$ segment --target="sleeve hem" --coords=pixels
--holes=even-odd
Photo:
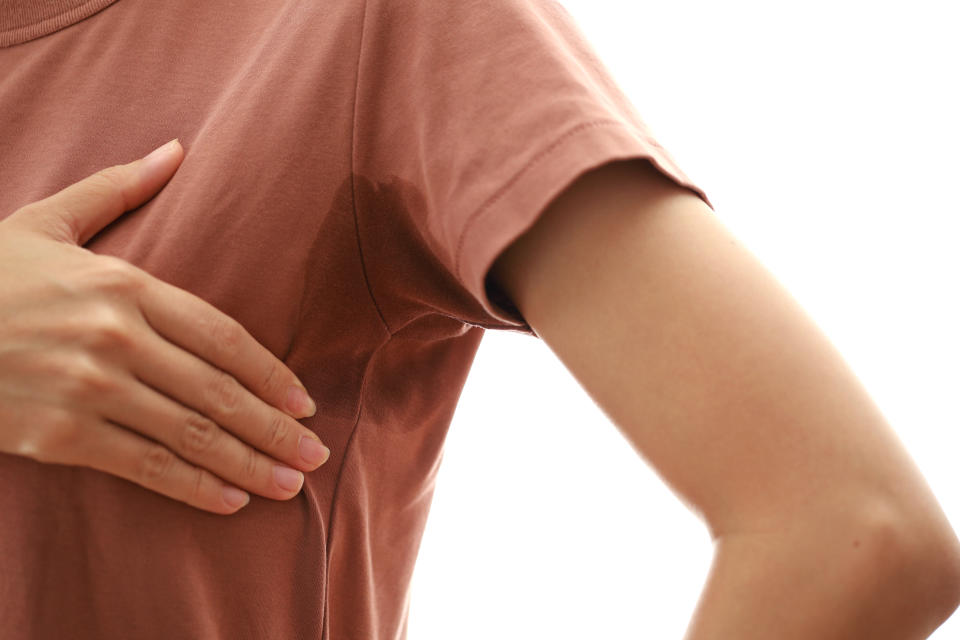
[[[519,312],[502,296],[489,297],[485,285],[486,275],[496,258],[514,240],[530,228],[550,203],[584,173],[613,161],[646,158],[666,176],[694,193],[715,211],[707,195],[683,172],[670,155],[656,140],[618,120],[603,119],[581,123],[568,130],[535,155],[509,180],[469,217],[457,244],[454,264],[458,275],[480,302],[487,313],[503,325],[483,324],[485,328],[513,329],[538,337]],[[471,251],[465,253],[464,248],[471,244]]]

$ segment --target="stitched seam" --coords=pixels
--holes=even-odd
[[[389,338],[376,349],[368,360],[361,378],[357,417],[350,435],[345,444],[340,466],[337,471],[334,481],[334,487],[327,519],[324,577],[323,582],[323,604],[320,623],[321,640],[328,640],[328,604],[330,589],[330,574],[332,534],[335,514],[342,483],[342,478],[352,444],[356,435],[362,414],[367,373],[372,359],[383,345],[390,341],[390,331],[373,295],[367,275],[361,246],[356,201],[356,185],[354,177],[354,154],[356,147],[356,119],[360,64],[367,12],[369,1],[365,0],[361,21],[355,78],[354,104],[350,155],[351,163],[351,192],[357,245],[365,282],[369,294]]]
[[[327,519],[326,544],[326,556],[324,582],[323,610],[320,625],[322,632],[321,640],[328,640],[327,623],[328,602],[330,589],[330,574],[332,534],[336,509],[342,485],[342,477],[349,458],[351,447],[359,430],[364,402],[367,376],[371,363],[380,351],[392,340],[394,336],[390,335],[370,354],[361,377],[357,416],[349,437],[345,443],[340,465],[335,476],[333,494],[331,500],[331,504]]]
[[[101,11],[115,2],[117,0],[88,0],[78,6],[64,9],[58,13],[29,23],[4,30],[0,30],[0,48],[10,47],[25,43],[51,34],[74,25],[83,20]]]
[[[355,87],[350,158],[351,158],[351,187],[352,205],[358,252],[366,288],[380,320],[387,332],[392,335],[391,331],[383,312],[375,297],[367,270],[363,253],[357,210],[357,202],[355,172],[355,157],[357,145],[357,98],[359,87],[360,64],[362,57],[364,34],[368,2],[365,2],[361,30],[355,77]]]
[[[455,256],[455,269],[458,276],[462,279],[461,266],[462,253],[465,239],[469,233],[473,223],[482,217],[484,213],[492,209],[493,205],[531,168],[567,139],[585,129],[601,126],[628,126],[622,120],[602,119],[579,124],[566,132],[534,156],[475,211],[469,216],[458,241]],[[633,132],[647,138],[640,130]]]

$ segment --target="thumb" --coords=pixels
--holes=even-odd
[[[184,150],[176,138],[145,156],[132,162],[103,169],[46,198],[27,205],[8,217],[8,221],[16,218],[16,223],[61,241],[82,245],[120,215],[139,206],[156,194],[171,177],[182,160]]]

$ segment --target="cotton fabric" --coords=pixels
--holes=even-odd
[[[302,421],[331,448],[331,459],[306,477],[302,492],[287,502],[253,496],[249,505],[230,517],[206,513],[104,472],[0,454],[0,627],[9,640],[141,638],[393,640],[405,638],[410,583],[449,424],[485,329],[506,330],[538,337],[505,295],[485,281],[495,257],[534,223],[547,204],[584,172],[616,160],[647,157],[664,175],[711,203],[655,138],[562,5],[552,0],[363,0],[233,2],[182,0],[5,0],[0,5],[0,219],[109,165],[128,162],[179,136],[186,155],[174,178],[152,200],[114,222],[85,245],[96,253],[121,257],[160,279],[198,295],[233,317],[295,372],[318,402],[317,415]]]

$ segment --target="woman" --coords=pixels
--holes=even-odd
[[[925,482],[852,373],[795,301],[716,219],[708,199],[655,140],[561,6],[552,0],[472,2],[221,3],[16,0],[0,8],[0,148],[3,272],[3,348],[0,562],[0,622],[10,637],[393,638],[404,635],[408,587],[447,427],[484,329],[515,330],[544,340],[683,500],[702,517],[716,542],[714,564],[687,638],[914,638],[931,632],[960,602],[960,545]],[[153,164],[135,163],[92,174],[177,135],[183,142]],[[233,484],[253,498],[229,517],[219,489]],[[316,410],[284,404],[297,378],[316,401]],[[301,435],[330,447],[311,462],[298,458]],[[279,484],[277,462],[293,468],[293,484]]]

